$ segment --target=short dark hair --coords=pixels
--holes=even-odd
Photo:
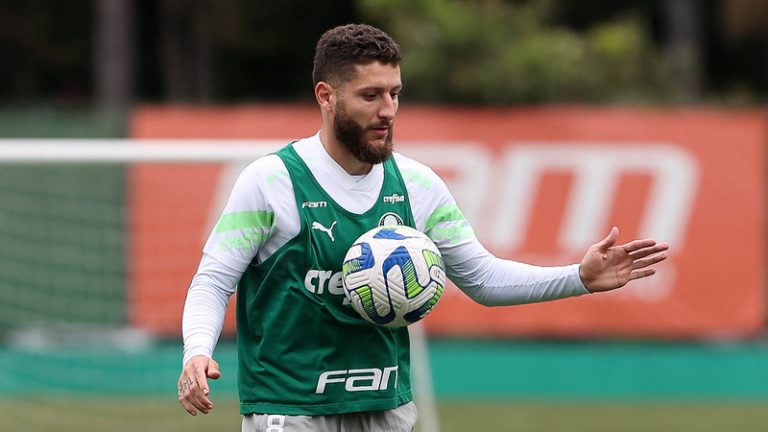
[[[368,64],[377,61],[387,64],[399,64],[401,59],[400,47],[388,34],[381,30],[372,26],[364,24],[349,24],[336,27],[325,32],[318,41],[315,51],[312,77],[314,85],[321,81],[325,81],[332,85],[337,85],[354,78],[356,74],[355,66]]]

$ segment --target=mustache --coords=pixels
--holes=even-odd
[[[393,126],[394,122],[393,121],[389,121],[387,122],[383,122],[372,125],[367,128],[369,129],[390,128]]]

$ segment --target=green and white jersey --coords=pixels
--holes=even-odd
[[[340,206],[319,184],[291,145],[276,153],[287,167],[300,220],[300,232],[264,260],[248,267],[241,278],[238,289],[237,307],[239,369],[239,388],[242,413],[277,413],[293,415],[314,415],[392,409],[411,400],[409,339],[407,328],[391,329],[373,325],[364,320],[352,309],[344,295],[341,272],[344,255],[356,239],[365,232],[390,220],[396,220],[401,224],[414,225],[405,186],[395,163],[391,159],[383,164],[383,181],[377,202],[363,214],[353,213]]]
[[[540,267],[496,258],[481,246],[443,181],[429,167],[397,153],[387,163],[375,165],[366,176],[349,176],[326,152],[318,135],[298,141],[280,152],[256,160],[241,173],[223,212],[205,246],[199,269],[194,277],[185,302],[183,324],[185,364],[194,354],[212,357],[223,323],[228,298],[239,284],[237,312],[242,412],[316,415],[391,408],[410,400],[407,329],[391,330],[369,325],[344,303],[340,272],[343,256],[352,241],[386,217],[397,218],[427,234],[435,242],[443,255],[447,276],[470,298],[485,305],[510,305],[563,298],[587,293],[578,276],[578,266]]]

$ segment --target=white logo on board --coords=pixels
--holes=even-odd
[[[550,145],[534,144],[515,146],[506,155],[502,170],[506,175],[502,182],[506,188],[498,213],[501,221],[494,233],[494,240],[510,249],[520,246],[528,229],[539,181],[545,173],[555,171],[573,172],[574,181],[558,236],[559,246],[566,251],[579,251],[606,234],[602,232],[609,223],[608,218],[622,175],[629,173],[647,174],[652,180],[645,211],[641,218],[638,237],[658,237],[672,244],[681,244],[688,223],[698,184],[698,164],[690,154],[673,146],[649,143],[638,145]]]

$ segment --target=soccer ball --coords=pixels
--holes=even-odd
[[[360,236],[349,249],[344,259],[342,272],[344,291],[352,306],[364,319],[375,324],[388,327],[403,327],[422,319],[434,308],[443,293],[446,277],[442,257],[436,245],[424,234],[410,227],[400,225],[377,227]]]

